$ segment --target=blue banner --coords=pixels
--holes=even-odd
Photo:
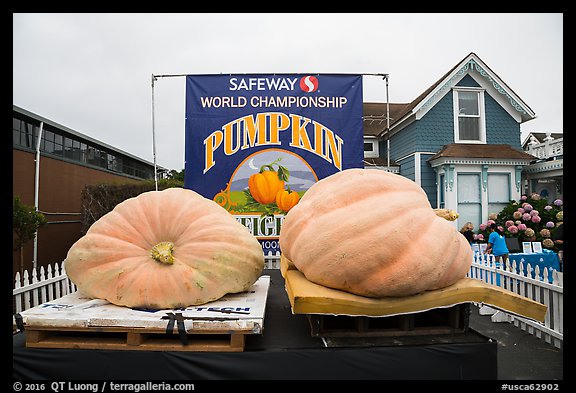
[[[309,75],[299,74],[234,74],[230,75],[188,75],[186,80],[185,165],[185,187],[193,190],[225,207],[230,213],[245,216],[258,237],[273,237],[279,224],[271,218],[277,214],[285,214],[304,192],[318,180],[345,169],[363,167],[363,100],[361,75],[326,74]],[[248,219],[255,213],[257,217],[267,215],[269,220]]]

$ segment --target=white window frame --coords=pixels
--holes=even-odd
[[[367,158],[375,158],[379,157],[379,146],[378,139],[374,138],[364,138],[364,142],[365,144],[370,143],[372,144],[372,150],[364,150],[364,157]]]
[[[455,87],[453,90],[453,105],[454,139],[455,143],[471,143],[486,144],[486,129],[484,95],[484,89],[472,87]],[[480,140],[468,140],[460,139],[459,126],[459,103],[458,96],[459,92],[478,92],[479,118],[479,128],[480,126],[479,134]]]

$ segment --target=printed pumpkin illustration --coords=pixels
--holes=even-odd
[[[277,193],[276,198],[276,203],[279,209],[285,212],[289,211],[299,202],[300,198],[299,194],[289,189],[285,190],[282,190]]]
[[[276,196],[280,191],[284,190],[285,182],[288,181],[289,175],[288,169],[277,163],[282,159],[279,158],[269,164],[261,166],[259,172],[250,176],[248,183],[250,195],[257,201],[262,204],[270,204],[276,202]],[[273,168],[276,164],[277,169]]]
[[[269,204],[275,201],[278,192],[284,189],[284,181],[280,179],[277,172],[272,170],[265,170],[258,173],[251,175],[248,182],[250,193],[256,201],[262,204]]]

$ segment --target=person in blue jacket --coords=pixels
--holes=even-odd
[[[496,224],[492,223],[489,228],[490,234],[488,240],[488,245],[485,252],[487,254],[493,254],[496,258],[497,261],[501,261],[505,265],[507,261],[508,257],[509,251],[506,244],[505,237],[504,233],[500,231]]]

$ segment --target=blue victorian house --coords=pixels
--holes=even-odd
[[[364,125],[365,167],[391,171],[411,179],[424,189],[433,208],[444,208],[456,210],[460,217],[455,223],[459,228],[470,220],[476,227],[486,221],[490,213],[497,213],[513,199],[519,200],[523,192],[522,179],[522,169],[536,158],[522,150],[520,124],[535,118],[535,112],[474,53],[470,53],[436,82],[410,103],[364,103]],[[386,118],[388,108],[390,119],[388,128]]]

